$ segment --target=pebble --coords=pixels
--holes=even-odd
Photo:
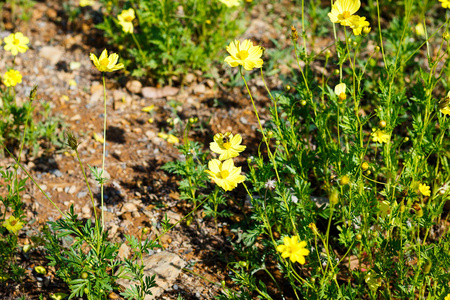
[[[56,169],[52,170],[49,170],[51,171],[49,172],[57,177],[62,177],[63,175],[63,174],[60,170]]]
[[[126,87],[130,92],[136,94],[141,93],[142,89],[142,83],[136,80],[131,80],[127,82]]]
[[[88,193],[86,191],[82,191],[78,193],[77,196],[79,198],[84,198]]]

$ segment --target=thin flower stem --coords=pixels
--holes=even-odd
[[[102,231],[103,231],[105,227],[104,222],[104,185],[105,167],[106,145],[106,132],[107,110],[107,104],[106,87],[105,78],[105,74],[103,71],[102,76],[103,81],[104,99],[104,122],[103,127],[104,125],[103,132],[103,145],[102,164],[102,168],[101,189],[101,211],[102,227]]]
[[[2,146],[13,159],[16,163],[19,166],[38,188],[42,193],[50,202],[57,210],[61,215],[63,217],[67,217],[58,207],[44,191],[40,186],[34,179],[31,175],[13,155],[7,148],[3,143],[1,140],[0,143]]]
[[[96,229],[99,236],[100,236],[99,224],[98,215],[97,217],[96,207],[92,191],[91,190],[89,182],[82,163],[79,154],[78,150],[75,147],[75,152],[84,178],[87,186],[92,203],[93,208],[95,217]]]

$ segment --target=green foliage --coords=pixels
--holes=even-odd
[[[232,9],[228,8],[218,0],[189,0],[185,1],[175,0],[152,1],[148,0],[130,1],[123,2],[102,0],[104,7],[104,22],[97,27],[102,29],[112,45],[118,50],[126,66],[135,77],[148,77],[159,83],[171,83],[173,77],[180,81],[187,72],[194,70],[208,71],[212,66],[218,52],[223,51],[229,40],[237,34],[238,18],[235,14],[243,8]],[[136,16],[133,34],[123,32],[118,20],[121,11],[130,8],[134,8]]]
[[[17,103],[14,88],[10,88],[0,89],[0,94],[2,106],[0,109],[0,142],[10,149],[18,148],[23,137],[25,145],[32,148],[32,155],[36,155],[42,143],[55,146],[59,148],[63,146],[63,132],[62,130],[65,126],[61,118],[57,117],[51,115],[51,108],[50,103],[43,101],[40,102],[42,108],[34,119],[32,116],[35,108],[32,101],[28,101],[20,106]],[[27,130],[24,132],[24,124],[27,124]],[[4,155],[4,150],[0,148],[0,153]],[[25,137],[21,136],[25,132]]]
[[[7,218],[6,213],[9,211],[13,211],[12,216],[19,220],[23,223],[25,216],[22,199],[20,194],[25,188],[26,179],[19,180],[17,176],[17,169],[13,167],[3,168],[5,167],[0,167],[0,189],[5,189],[7,193],[4,196],[0,195],[0,201],[3,209],[0,213],[0,268],[0,287],[6,287],[5,283],[9,281],[18,282],[22,282],[26,270],[22,268],[16,258],[16,255],[20,250],[18,242],[18,233],[7,230],[4,222]]]

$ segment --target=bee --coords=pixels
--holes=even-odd
[[[225,132],[227,133],[223,134],[222,139],[222,141],[225,145],[225,143],[229,143],[230,141],[231,136],[231,132]]]

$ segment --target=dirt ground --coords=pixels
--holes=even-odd
[[[189,138],[208,145],[215,133],[229,131],[242,134],[245,144],[249,145],[246,156],[254,155],[260,138],[256,130],[257,124],[250,101],[243,87],[228,88],[220,66],[217,78],[206,79],[201,72],[191,72],[186,86],[152,87],[142,81],[145,92],[130,78],[119,72],[107,75],[107,144],[106,169],[109,180],[106,186],[106,223],[113,241],[124,242],[124,234],[138,234],[144,226],[150,226],[152,237],[160,233],[162,220],[166,213],[171,220],[178,220],[192,210],[192,204],[180,199],[177,190],[177,178],[160,169],[167,162],[183,158],[174,145],[159,137],[157,133],[168,130],[167,119],[174,116],[168,103],[172,100],[182,103],[177,109],[177,114],[184,122],[191,117],[198,117],[200,126],[189,134]],[[53,115],[62,117],[67,127],[77,134],[81,142],[79,150],[83,164],[101,167],[102,144],[93,138],[94,133],[101,136],[103,128],[103,90],[100,73],[96,70],[89,59],[90,51],[98,55],[108,45],[99,31],[94,28],[92,19],[79,23],[68,23],[60,2],[49,0],[36,3],[30,21],[20,23],[15,27],[11,24],[6,11],[4,11],[4,29],[0,33],[2,39],[12,32],[20,31],[30,38],[30,50],[15,57],[16,69],[23,74],[23,83],[17,86],[18,100],[23,102],[34,84],[39,86],[38,99],[51,103]],[[200,229],[193,222],[189,227],[183,221],[162,238],[162,244],[167,251],[177,254],[185,261],[190,272],[184,271],[160,299],[176,299],[179,294],[185,299],[211,299],[220,292],[217,283],[223,280],[228,282],[226,262],[233,259],[230,241],[235,237],[226,220],[219,220],[218,230],[211,219],[203,219],[201,209],[198,213]],[[76,212],[84,219],[92,217],[91,202],[77,161],[70,149],[59,149],[43,144],[37,156],[23,155],[22,163],[61,210],[66,211],[72,203]],[[29,180],[24,196],[28,223],[20,235],[21,243],[27,243],[46,222],[58,219],[60,214]],[[46,300],[51,292],[68,290],[54,275],[54,271],[49,267],[50,283],[46,286],[39,286],[32,273],[34,265],[45,265],[43,247],[38,247],[28,256],[22,258],[27,274],[24,291],[0,293],[0,299],[12,299],[24,294],[27,299],[37,299],[41,293]],[[255,7],[249,21],[250,25],[243,37],[255,39],[267,48],[272,46],[270,39],[281,35],[275,29],[257,18],[267,6]],[[267,98],[261,80],[256,76],[250,83],[263,120],[267,119]],[[4,71],[11,63],[11,56],[6,51],[0,51],[0,70]],[[275,76],[267,79],[269,87],[283,89],[282,81]],[[148,122],[150,115],[140,110],[154,104],[153,123]],[[231,196],[243,200],[246,191],[238,189]],[[12,163],[11,157],[0,158],[0,164],[4,166]],[[283,27],[283,43],[288,39],[289,25]],[[95,194],[99,198],[99,187],[90,179]]]

